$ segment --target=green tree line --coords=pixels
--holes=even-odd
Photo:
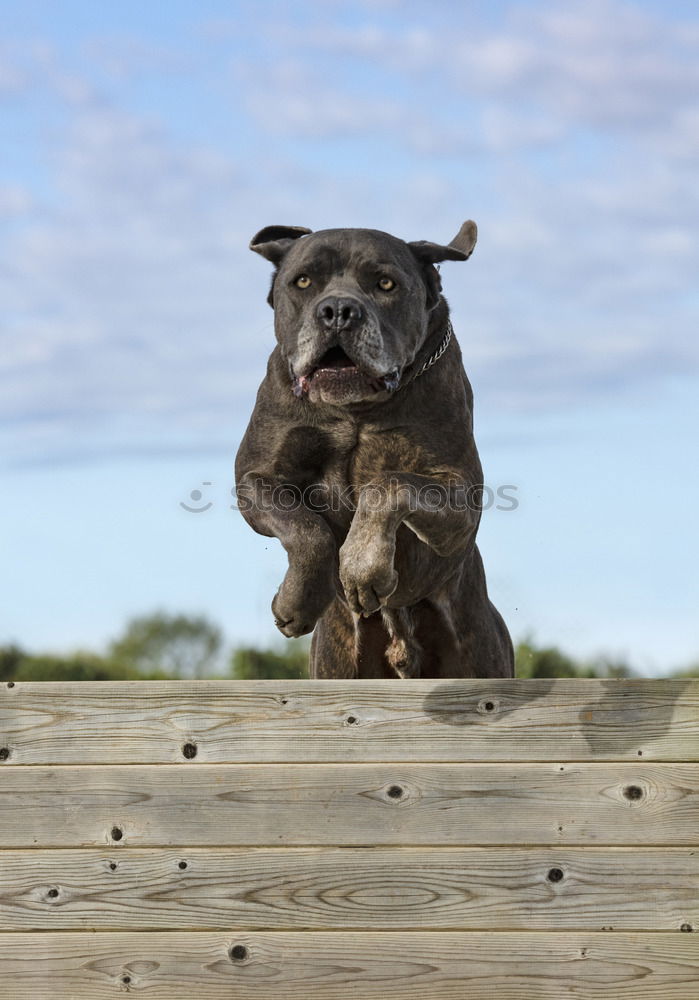
[[[103,654],[82,650],[69,655],[29,652],[13,644],[0,646],[0,681],[159,680],[196,678],[271,679],[299,679],[307,677],[308,640],[292,640],[275,649],[261,649],[245,646],[226,651],[221,628],[203,616],[156,612],[131,619],[120,636],[111,642]],[[516,676],[524,678],[583,677],[623,678],[636,676],[630,664],[617,659],[600,657],[587,661],[576,659],[554,646],[540,646],[528,637],[516,645]],[[669,676],[699,676],[699,662]]]

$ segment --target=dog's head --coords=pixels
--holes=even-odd
[[[476,224],[468,220],[451,243],[445,246],[426,241],[407,243],[384,232],[362,229],[338,229],[315,232],[301,227],[269,226],[257,233],[249,247],[276,265],[268,300],[275,310],[275,332],[288,367],[294,393],[311,401],[342,405],[385,400],[399,387],[404,371],[411,365],[426,338],[431,314],[440,302],[441,286],[435,263],[446,260],[467,261],[476,242]]]

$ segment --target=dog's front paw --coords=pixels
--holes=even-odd
[[[272,608],[275,624],[286,637],[293,638],[312,632],[317,621],[335,596],[334,582],[329,574],[319,574],[311,576],[290,567],[279,589],[272,602]]]
[[[354,539],[350,534],[340,550],[340,577],[349,606],[356,613],[367,616],[375,612],[384,605],[397,588],[398,576],[394,568],[395,544],[376,538],[366,541],[358,537]]]

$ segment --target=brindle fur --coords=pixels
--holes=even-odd
[[[289,569],[271,607],[282,633],[294,637],[313,631],[310,668],[315,678],[440,677],[512,677],[513,647],[505,624],[488,597],[483,567],[475,541],[481,511],[460,503],[434,508],[413,502],[421,486],[438,485],[450,491],[482,485],[482,471],[472,432],[473,397],[455,337],[439,361],[418,377],[420,368],[442,342],[449,314],[434,263],[443,259],[467,259],[475,240],[475,226],[469,222],[450,245],[410,244],[374,230],[331,230],[308,235],[308,230],[269,226],[254,238],[252,247],[277,266],[270,295],[278,338],[235,464],[241,511],[256,532],[279,538],[288,553]],[[367,393],[355,387],[347,398],[294,397],[292,380],[338,342],[360,369],[376,376],[394,366],[400,373],[400,389]],[[352,506],[334,503],[333,509],[313,509],[312,501],[288,510],[269,502],[272,490],[288,484],[302,491],[316,484],[350,492]],[[360,302],[365,319],[344,329],[327,329],[316,318],[323,295],[347,295]],[[402,284],[393,298],[373,292],[372,280],[390,261]],[[313,271],[312,294],[300,295],[293,278]]]

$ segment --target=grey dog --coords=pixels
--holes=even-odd
[[[481,511],[482,471],[472,432],[472,393],[441,289],[438,261],[467,261],[476,242],[476,225],[468,221],[448,246],[425,241],[407,243],[384,232],[362,229],[334,229],[314,232],[302,227],[270,226],[257,233],[250,246],[275,266],[268,302],[274,307],[277,342],[236,460],[237,501],[244,516],[257,533],[278,538],[288,553],[288,570],[271,606],[277,627],[289,638],[313,632],[310,669],[315,678],[512,677],[513,647],[502,617],[489,600],[481,558],[475,543]]]

